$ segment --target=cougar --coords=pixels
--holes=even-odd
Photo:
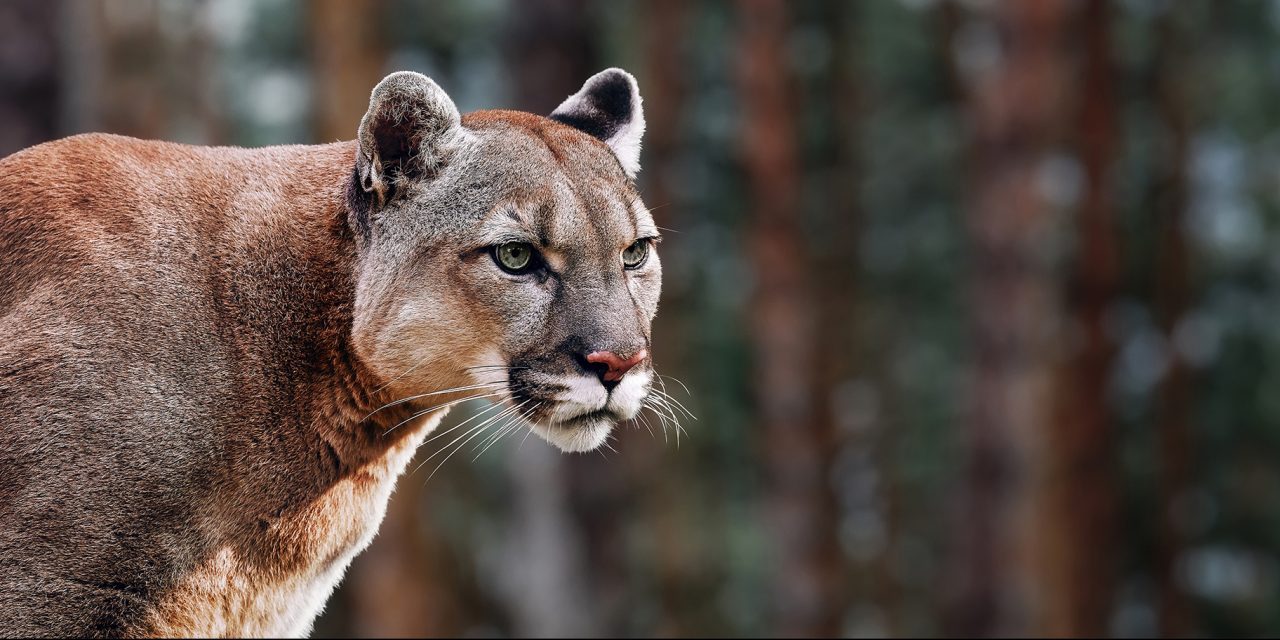
[[[497,426],[528,428],[566,452],[593,450],[646,403],[653,383],[650,337],[661,285],[658,230],[634,187],[644,120],[636,81],[620,69],[595,74],[547,117],[500,109],[460,115],[448,94],[423,74],[396,72],[376,85],[353,142],[254,149],[201,147],[90,133],[46,143],[0,159],[0,634],[88,636],[305,636],[351,560],[374,537],[398,476],[450,407],[473,397],[494,401],[491,414],[444,436],[451,447],[480,442]]]

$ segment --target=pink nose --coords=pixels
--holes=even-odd
[[[593,364],[603,364],[606,368],[601,376],[604,382],[617,382],[631,369],[645,360],[648,356],[647,349],[641,349],[633,354],[630,358],[624,359],[610,351],[596,351],[586,355],[586,362]]]

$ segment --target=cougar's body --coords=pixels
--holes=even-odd
[[[622,156],[600,132],[566,124],[572,108],[559,121],[510,112],[481,112],[460,120],[440,88],[418,74],[396,74],[378,87],[356,142],[257,149],[197,147],[95,134],[46,143],[0,160],[0,633],[8,635],[304,635],[351,560],[375,535],[396,480],[451,401],[479,393],[447,390],[485,384],[499,402],[522,403],[532,428],[564,449],[587,449],[602,441],[613,421],[632,416],[650,381],[644,367],[581,398],[562,395],[578,381],[597,379],[575,350],[648,346],[648,322],[656,305],[656,274],[594,273],[575,284],[574,269],[596,269],[605,244],[639,242],[636,230],[652,224],[637,203]],[[535,249],[545,256],[548,277],[505,273],[488,260],[484,235],[512,218],[543,234]],[[588,329],[558,320],[590,297],[601,307]]]
[[[35,633],[83,628],[108,633],[296,635],[317,611],[345,564],[372,536],[395,480],[427,426],[380,435],[384,420],[359,421],[373,409],[374,379],[349,352],[355,250],[344,193],[353,168],[355,143],[256,150],[210,149],[90,134],[42,145],[0,161],[0,284],[0,416],[0,511],[7,519],[0,531],[0,617],[8,618],[34,600],[42,603],[6,630]]]

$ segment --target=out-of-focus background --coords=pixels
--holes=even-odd
[[[401,481],[377,540],[355,563],[318,624],[317,635],[979,635],[1040,634],[1277,636],[1280,628],[1280,2],[879,0],[875,2],[494,0],[443,2],[316,0],[9,0],[0,4],[0,153],[91,129],[203,144],[259,145],[352,139],[372,86],[387,72],[408,68],[433,76],[465,111],[507,106],[546,114],[598,69],[622,65],[639,78],[648,124],[639,186],[662,227],[666,292],[655,329],[656,361],[671,393],[697,415],[681,439],[629,428],[601,453],[563,457],[536,439],[511,439],[477,459],[457,455],[427,482],[434,461]]]

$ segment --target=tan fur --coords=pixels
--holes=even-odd
[[[458,119],[447,97],[421,75],[397,74],[378,86],[357,142],[257,149],[204,148],[94,134],[46,143],[0,160],[0,443],[0,630],[13,635],[274,636],[305,634],[349,562],[374,536],[397,478],[453,401],[488,391],[524,412],[539,433],[564,447],[593,448],[613,422],[635,412],[649,381],[647,364],[589,418],[564,417],[563,381],[595,380],[580,358],[585,349],[646,350],[661,277],[656,255],[643,270],[623,271],[617,255],[653,226],[610,146],[570,126],[528,114],[485,112]],[[517,222],[557,261],[556,273],[519,278],[500,272],[484,249],[485,236]],[[399,157],[400,143],[435,146]],[[477,383],[493,383],[481,391],[440,391]]]
[[[397,479],[414,453],[413,446],[438,423],[441,413],[413,428],[410,437],[347,478],[342,479],[309,504],[302,505],[270,523],[257,545],[279,548],[302,558],[301,562],[260,565],[243,560],[243,551],[233,543],[224,544],[177,583],[145,620],[150,632],[162,637],[199,636],[246,636],[279,637],[296,635],[310,626],[310,621],[329,594],[328,589],[314,587],[314,583],[336,584],[336,579],[324,576],[340,575],[354,556],[368,545],[384,515],[387,501]],[[216,531],[219,527],[211,521],[210,528]]]

